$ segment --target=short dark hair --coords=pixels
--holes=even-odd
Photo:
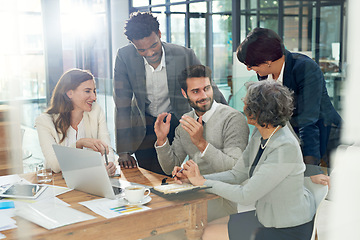
[[[159,21],[158,23],[157,17],[155,17],[149,12],[143,12],[137,11],[139,12],[135,12],[131,13],[129,20],[126,21],[124,28],[124,33],[129,41],[142,39],[149,36],[150,36],[154,31],[157,35],[159,31]]]
[[[271,29],[261,28],[255,28],[248,34],[245,40],[241,43],[237,49],[237,57],[239,61],[250,67],[259,65],[268,61],[275,61],[281,58],[285,53],[285,49],[284,45],[280,36]]]
[[[186,92],[187,92],[187,85],[186,80],[189,78],[206,77],[210,78],[209,79],[212,86],[212,81],[211,76],[212,72],[210,68],[206,66],[202,65],[193,65],[184,69],[181,73],[178,78],[178,81],[182,89]]]
[[[262,81],[250,82],[246,83],[247,93],[243,100],[245,104],[244,112],[247,117],[248,118],[256,120],[259,125],[263,127],[267,126],[270,124],[275,127],[279,126],[285,126],[286,122],[291,118],[293,111],[294,107],[293,102],[293,92],[286,87],[272,80],[264,80]]]

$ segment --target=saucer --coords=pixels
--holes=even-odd
[[[153,199],[149,196],[145,197],[142,201],[135,203],[131,203],[125,198],[123,198],[119,199],[119,203],[122,205],[143,205],[148,203]]]

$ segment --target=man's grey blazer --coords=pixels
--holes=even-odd
[[[143,58],[132,44],[119,49],[117,55],[115,63],[113,84],[114,88],[113,96],[116,107],[115,112],[116,140],[118,153],[123,152],[135,152],[145,137],[146,129],[145,117],[146,85],[146,78],[145,67]],[[187,100],[182,96],[180,84],[177,79],[180,73],[187,67],[193,65],[201,64],[195,55],[192,49],[173,44],[162,42],[164,48],[169,96],[173,114],[179,119],[185,113],[191,110]],[[213,85],[214,91],[214,99],[218,102],[228,104],[217,87]]]

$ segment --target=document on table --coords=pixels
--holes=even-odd
[[[8,216],[4,214],[1,214],[1,210],[0,212],[0,231],[4,231],[10,229],[17,228],[16,223],[17,222]]]
[[[141,212],[149,209],[151,208],[141,205],[135,205],[123,206],[125,205],[119,203],[119,200],[112,200],[105,198],[100,198],[102,199],[97,199],[78,203],[88,208],[94,212],[106,218],[111,218],[120,216],[137,212]]]
[[[43,200],[47,198],[52,198],[59,195],[63,194],[67,192],[72,191],[72,189],[65,187],[58,186],[54,185],[49,185],[43,184],[44,186],[46,185],[47,187],[47,189],[35,200]]]
[[[47,229],[52,229],[79,222],[95,219],[96,217],[86,214],[74,209],[65,206],[61,204],[44,203],[40,203],[28,204],[16,209],[16,215],[35,223]]]

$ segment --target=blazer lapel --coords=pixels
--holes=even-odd
[[[53,131],[54,134],[51,134],[56,138],[56,142],[59,143],[60,143],[60,139],[62,139],[63,135],[62,133],[57,132],[56,127],[55,129],[55,125],[52,126],[54,126],[52,131]],[[52,116],[52,122],[54,122],[59,116],[59,114],[56,114]]]
[[[176,79],[176,76],[173,75],[177,72],[176,70],[176,66],[174,58],[172,51],[164,41],[163,43],[163,45],[165,53],[165,60],[166,66],[167,80],[169,93],[170,99],[171,102],[175,102],[175,81],[169,81],[172,79]]]
[[[147,93],[146,88],[146,77],[145,66],[143,58],[137,52],[133,59],[134,65],[134,66],[138,66],[136,71],[135,74],[135,78],[129,78],[131,79],[135,79],[135,81],[132,81],[133,91],[136,97],[137,101],[137,103],[140,109],[143,110],[145,109],[145,101]]]
[[[283,76],[283,85],[292,89],[293,89],[291,85],[292,83],[292,76],[291,72],[293,67],[292,66],[292,56],[290,52],[286,50],[285,53],[285,64]]]
[[[85,134],[86,138],[95,138],[97,137],[92,134],[92,129],[97,129],[97,127],[92,127],[91,124],[89,116],[89,113],[88,112],[84,112],[83,115],[83,121],[85,130]]]
[[[251,166],[253,163],[257,154],[260,144],[260,140],[261,136],[258,130],[255,127],[254,131],[256,131],[252,137],[251,136],[252,140],[251,144],[250,141],[248,145],[250,148],[251,146],[251,153],[249,155],[249,167],[251,167]],[[250,170],[250,168],[248,169]]]

